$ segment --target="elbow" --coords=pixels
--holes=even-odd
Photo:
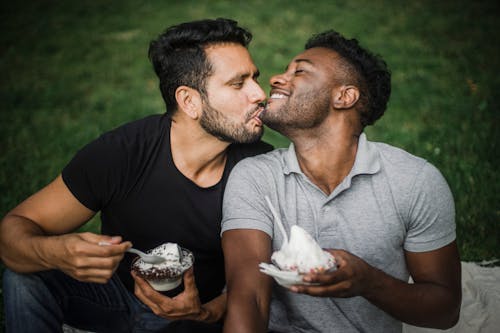
[[[438,323],[440,324],[434,326],[433,328],[444,330],[446,330],[452,328],[458,323],[459,319],[459,314],[445,318]]]
[[[451,314],[443,324],[441,327],[437,327],[444,330],[445,329],[449,329],[453,327],[458,323],[460,315],[460,306],[458,306],[456,310]]]
[[[448,329],[453,327],[458,323],[459,319],[459,310],[458,313],[451,319],[450,324],[445,328]]]
[[[443,314],[441,319],[442,319],[439,323],[435,328],[442,329],[442,330],[449,329],[455,326],[458,322],[460,317],[461,301],[461,293],[458,293],[449,307],[447,312]]]

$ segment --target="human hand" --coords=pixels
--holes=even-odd
[[[289,288],[294,292],[307,294],[312,296],[329,297],[340,297],[344,298],[356,296],[361,296],[368,290],[375,280],[375,276],[376,269],[371,266],[360,258],[344,250],[326,250],[334,256],[337,264],[337,270],[331,272],[319,273],[311,273],[304,276],[304,282],[317,283],[320,285],[296,285]]]
[[[171,320],[193,320],[204,321],[208,317],[208,313],[203,307],[201,303],[195,281],[193,267],[185,272],[183,277],[184,285],[184,291],[174,297],[168,297],[160,293],[152,288],[147,281],[141,278],[133,271],[131,273],[135,281],[134,291],[139,300],[140,300],[151,309],[153,313],[161,317]]]
[[[51,247],[56,247],[51,249],[51,253],[55,253],[55,266],[70,276],[78,280],[83,282],[106,283],[111,277],[115,271],[123,257],[126,250],[133,245],[129,242],[122,242],[121,236],[113,237],[86,232],[84,233],[74,233],[51,237]],[[104,243],[110,246],[98,245]]]

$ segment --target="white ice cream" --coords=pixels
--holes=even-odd
[[[152,264],[144,262],[140,257],[133,263],[133,266],[141,277],[146,279],[154,289],[161,291],[168,291],[180,285],[182,281],[182,274],[193,265],[194,259],[193,255],[189,250],[181,248],[175,243],[165,243],[147,252],[150,254],[161,256],[167,260],[159,264]],[[179,251],[182,251],[182,258],[181,256]]]
[[[145,270],[149,269],[154,266],[158,269],[161,269],[165,267],[175,267],[179,266],[180,269],[183,265],[191,265],[191,261],[181,263],[180,261],[179,246],[175,243],[165,243],[150,251],[149,254],[157,255],[166,259],[165,261],[159,264],[153,264],[147,263],[141,260],[137,264],[139,268]]]
[[[281,269],[284,270],[298,271],[300,273],[308,273],[312,271],[318,272],[327,270],[335,266],[335,261],[333,257],[330,253],[323,250],[307,231],[296,225],[292,225],[290,233],[289,242],[283,244],[280,250],[273,253],[271,257],[272,262]]]

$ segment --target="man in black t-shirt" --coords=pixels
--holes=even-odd
[[[154,115],[122,126],[103,135],[80,150],[54,181],[21,203],[5,216],[0,225],[0,256],[7,268],[4,275],[4,297],[7,332],[58,332],[63,323],[82,329],[111,332],[145,331],[180,332],[217,332],[226,307],[224,264],[219,238],[223,189],[231,169],[240,159],[270,150],[271,146],[260,141],[263,130],[260,116],[265,95],[256,80],[259,73],[246,48],[252,35],[230,19],[192,21],[171,27],[150,44],[149,55],[160,83],[160,89],[168,111],[162,115]],[[194,267],[185,273],[182,288],[173,295],[164,295],[152,289],[147,282],[130,273],[131,255],[124,252],[132,246],[145,251],[166,242],[173,242],[191,250],[195,257]],[[97,212],[101,212],[102,234],[74,232],[93,217]]]

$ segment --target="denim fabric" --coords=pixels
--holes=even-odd
[[[76,328],[96,332],[168,332],[169,321],[155,315],[133,295],[127,291],[116,275],[106,284],[83,283],[73,279],[60,271],[47,271],[30,274],[18,274],[6,269],[3,276],[3,288],[6,329],[6,333],[41,332],[62,332],[62,324],[65,323]]]

